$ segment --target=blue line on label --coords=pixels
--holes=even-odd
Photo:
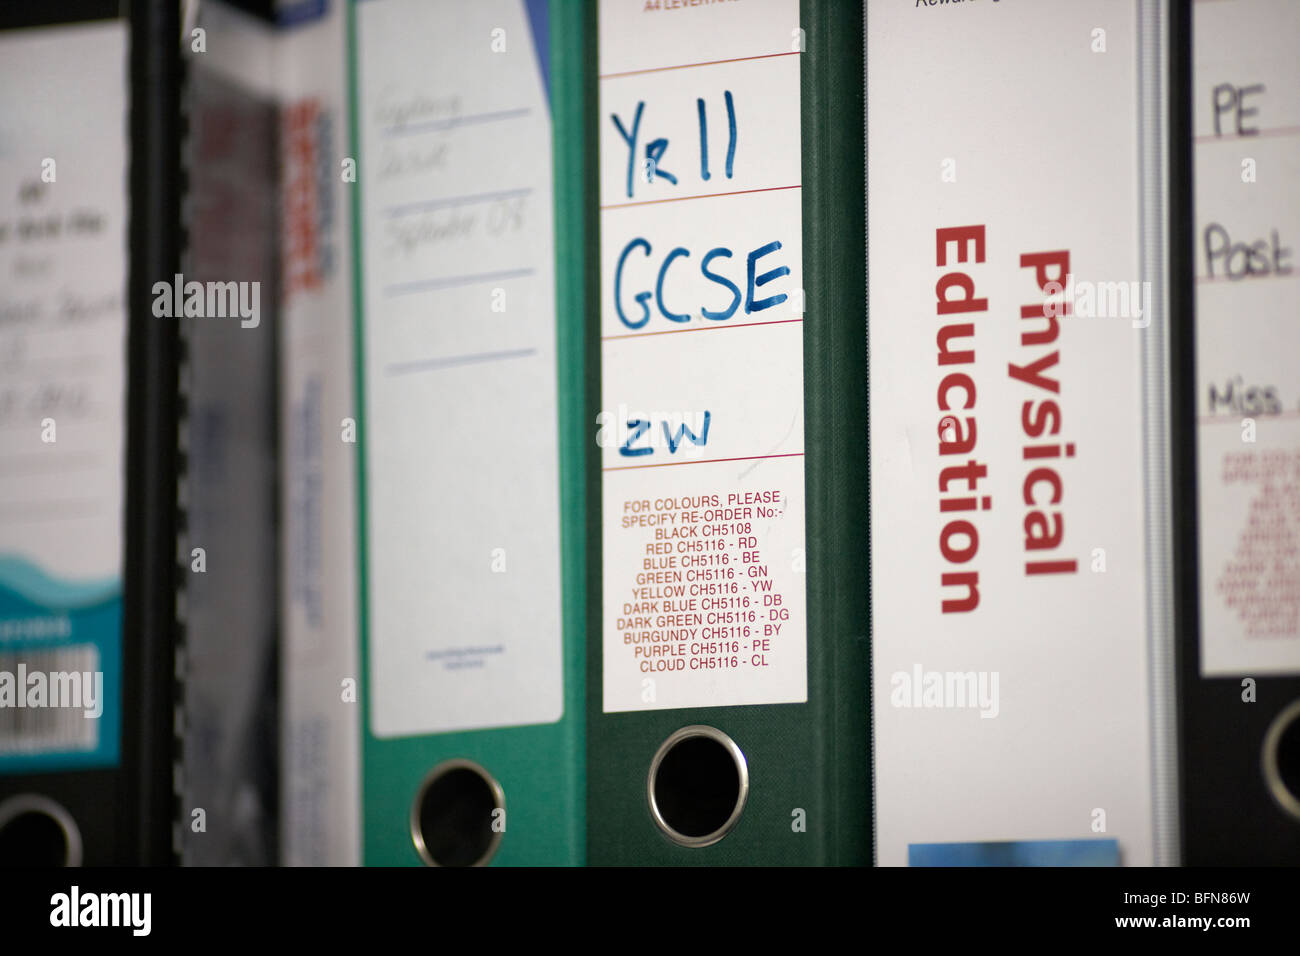
[[[389,218],[395,218],[415,212],[427,211],[432,209],[483,202],[528,195],[532,192],[531,186],[522,188],[485,193],[434,199],[409,203],[385,208],[382,213]]]
[[[534,348],[494,352],[474,353],[465,355],[388,364],[385,370],[387,374],[392,375],[423,371],[431,371],[451,367],[533,356],[538,351]]]
[[[454,129],[459,126],[479,124],[524,117],[531,113],[531,108],[521,108],[473,114],[428,122],[385,127],[381,131],[384,136],[417,135],[423,133]]]
[[[392,296],[401,295],[504,279],[522,278],[532,276],[536,271],[532,268],[526,268],[487,273],[463,275],[393,284],[384,288],[384,296]]]

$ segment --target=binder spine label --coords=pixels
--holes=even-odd
[[[334,4],[318,19],[299,21],[278,33],[275,54],[287,67],[279,72],[281,248],[284,281],[280,425],[284,465],[281,491],[282,551],[282,603],[281,860],[288,865],[356,865],[359,861],[360,724],[354,707],[339,707],[345,687],[355,687],[359,664],[356,609],[355,470],[354,447],[340,439],[343,420],[354,412],[350,235],[352,184],[343,180],[339,163],[348,152],[347,77],[338,65],[346,50],[346,9]]]
[[[1229,7],[1195,4],[1194,154],[1196,193],[1196,344],[1201,672],[1205,677],[1300,674],[1300,346],[1300,323],[1296,322],[1300,275],[1296,252],[1300,245],[1300,94],[1300,7],[1285,0],[1244,0]]]
[[[877,859],[883,865],[905,865],[910,844],[1028,841],[1117,840],[1120,861],[1148,865],[1154,859],[1150,679],[1144,445],[1143,345],[1165,318],[1142,262],[1139,168],[1144,132],[1140,129],[1138,4],[1122,0],[1104,4],[964,5],[946,10],[873,3],[867,9],[867,116],[873,689]],[[1039,135],[1068,116],[1069,136]],[[1009,65],[994,78],[986,68],[993,61]]]
[[[370,729],[378,738],[554,722],[563,712],[553,201],[547,36],[541,4],[389,1],[356,6],[357,118],[363,316],[359,339],[362,391],[364,602]]]
[[[0,325],[0,773],[116,765],[119,759],[121,708],[123,503],[127,241],[127,28],[123,22],[19,30],[0,37],[0,59],[6,78],[0,85]]]
[[[799,702],[807,700],[804,540],[803,329],[799,13],[796,1],[703,7],[688,24],[638,1],[610,0],[600,5],[601,411],[596,439],[601,447],[603,500],[603,707],[606,712]],[[818,321],[815,302],[807,302],[807,321]]]

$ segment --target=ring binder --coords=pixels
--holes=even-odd
[[[1173,417],[1177,516],[1181,816],[1185,863],[1189,865],[1293,865],[1300,862],[1300,829],[1294,721],[1300,706],[1300,620],[1293,611],[1297,602],[1294,549],[1295,508],[1287,504],[1287,462],[1300,455],[1296,364],[1295,277],[1273,272],[1272,237],[1294,235],[1300,223],[1296,184],[1300,169],[1294,144],[1300,114],[1297,45],[1300,34],[1300,8],[1286,0],[1242,0],[1233,4],[1172,4],[1179,28],[1172,53],[1170,83],[1176,103],[1172,166],[1176,181],[1170,228],[1175,284]],[[1241,243],[1228,263],[1228,236],[1257,235],[1254,253]]]
[[[349,5],[355,266],[361,755],[362,857],[368,865],[418,865],[450,852],[455,861],[506,865],[573,865],[583,863],[583,481],[581,473],[584,267],[587,260],[583,206],[586,5],[563,2],[434,3],[380,0]],[[463,760],[458,780],[495,780],[491,845],[483,845],[485,801],[424,804],[444,791],[426,786],[427,768]],[[445,38],[444,55],[430,62],[423,46],[431,33]]]
[[[1174,635],[1167,593],[1173,579],[1167,426],[1167,99],[1168,3],[1111,0],[1085,7],[1064,2],[942,6],[924,12],[890,2],[867,4],[867,122],[872,581],[873,738],[877,863],[890,866],[958,859],[1038,860],[1071,846],[1091,860],[1142,866],[1178,863]],[[1070,115],[1071,137],[1036,137],[1038,123]],[[980,97],[953,96],[952,83],[976,82]]]
[[[588,846],[594,865],[853,865],[870,861],[867,491],[864,289],[861,5],[784,0],[710,6],[688,30],[635,0],[605,0],[598,5],[598,135],[599,293],[591,296],[591,372],[601,404],[587,415],[600,426],[587,480],[594,499],[588,558],[593,577],[588,623]],[[711,768],[708,792],[691,794],[690,769]],[[678,754],[663,748],[678,733],[689,737]]]
[[[39,659],[68,689],[77,687],[71,677],[94,678],[82,687],[102,687],[102,695],[85,720],[63,707],[0,712],[0,804],[10,803],[9,838],[27,834],[70,864],[157,864],[172,861],[173,669],[177,436],[176,327],[151,316],[152,282],[176,271],[179,221],[178,19],[175,4],[122,4],[88,1],[58,5],[7,5],[0,9],[0,68],[22,72],[0,85],[20,98],[0,108],[0,122],[18,122],[28,109],[37,109],[19,143],[56,153],[29,161],[8,150],[4,203],[35,204],[40,222],[67,221],[68,229],[32,230],[29,239],[45,243],[47,271],[65,286],[61,293],[81,311],[78,328],[60,327],[54,317],[69,305],[48,308],[42,344],[60,357],[80,354],[79,370],[47,393],[69,399],[47,416],[48,438],[28,469],[9,472],[25,503],[0,519],[2,658],[20,668]],[[35,299],[45,299],[55,286],[36,275],[23,279]],[[58,457],[66,447],[84,467],[73,471]],[[36,521],[59,523],[59,533],[32,533]],[[11,423],[37,436],[41,419]],[[17,851],[22,864],[23,847],[0,839],[0,852]],[[24,444],[5,439],[4,452],[22,453]],[[73,127],[63,122],[80,108],[85,113]],[[51,243],[80,242],[78,250]],[[42,97],[29,96],[38,81]]]

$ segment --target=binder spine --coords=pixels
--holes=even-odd
[[[189,524],[188,520],[190,432],[189,414],[192,377],[189,339],[185,327],[177,326],[185,330],[179,333],[177,383],[177,487],[176,510],[177,516],[175,614],[173,629],[175,648],[175,665],[173,671],[173,691],[175,702],[173,729],[173,834],[172,853],[175,863],[183,862],[186,795],[184,770],[186,723],[185,719],[187,663],[188,585]],[[193,214],[189,188],[193,156],[193,138],[189,120],[192,100],[191,75],[188,58],[181,56],[180,61],[179,95],[181,107],[180,125],[181,149],[179,248],[182,275],[191,269],[190,232]]]
[[[1176,598],[1181,863],[1188,866],[1293,865],[1300,859],[1300,830],[1296,812],[1276,789],[1275,734],[1300,692],[1296,659],[1287,660],[1285,639],[1246,640],[1246,624],[1215,598],[1230,550],[1244,528],[1213,520],[1232,507],[1245,507],[1220,477],[1225,444],[1216,438],[1216,429],[1237,425],[1240,413],[1201,405],[1213,390],[1217,371],[1243,372],[1272,357],[1290,356],[1269,325],[1269,308],[1291,305],[1280,292],[1263,293],[1253,307],[1215,296],[1198,264],[1198,231],[1222,215],[1250,217],[1251,207],[1244,194],[1227,191],[1214,163],[1235,133],[1229,126],[1220,135],[1198,111],[1211,105],[1206,93],[1248,61],[1253,83],[1269,78],[1255,69],[1288,62],[1260,54],[1261,29],[1284,46],[1297,33],[1258,15],[1266,9],[1292,12],[1293,4],[1237,8],[1228,16],[1206,4],[1170,6],[1171,197],[1169,213],[1172,322],[1171,329]],[[1252,314],[1252,330],[1225,352],[1214,336],[1240,314]],[[1272,366],[1285,382],[1294,382],[1291,363]],[[1245,281],[1226,285],[1238,294],[1262,288]],[[1278,647],[1280,656],[1259,655],[1260,645]],[[1270,91],[1296,88],[1271,80],[1265,85]],[[1286,92],[1272,107],[1294,108]],[[1286,192],[1286,173],[1271,182]],[[1261,138],[1254,148],[1287,140]]]
[[[840,865],[859,864],[872,859],[870,817],[861,804],[872,793],[867,761],[858,756],[870,753],[869,613],[870,556],[866,510],[869,500],[867,447],[860,439],[867,423],[867,357],[861,327],[848,317],[865,315],[865,219],[857,213],[866,204],[863,142],[865,114],[864,84],[858,81],[862,60],[857,38],[863,34],[863,9],[805,0],[799,12],[809,42],[802,61],[804,283],[810,294],[805,324],[805,411],[808,633],[824,650],[810,655],[810,700],[824,729],[826,800],[831,815],[821,862]]]
[[[866,451],[861,439],[867,409],[863,329],[862,100],[861,5],[808,1],[719,10],[715,30],[682,43],[626,3],[600,6],[601,215],[602,281],[619,275],[618,252],[634,243],[712,242],[790,249],[779,313],[720,317],[735,328],[723,359],[718,336],[667,335],[653,347],[622,312],[618,294],[598,304],[599,389],[606,413],[668,394],[685,405],[724,404],[768,409],[715,444],[691,472],[691,493],[748,491],[756,473],[783,505],[743,544],[773,592],[754,599],[785,614],[772,655],[722,659],[719,666],[736,668],[725,680],[695,681],[687,661],[631,694],[637,672],[617,615],[627,569],[645,546],[618,515],[632,503],[679,490],[686,470],[631,471],[622,451],[597,450],[599,498],[588,561],[603,572],[592,618],[588,708],[589,852],[596,865],[850,864],[870,861],[868,749]],[[702,161],[698,180],[677,168],[669,199],[709,201],[715,206],[683,202],[670,234],[660,218],[664,195],[609,174],[612,159],[626,155],[610,116],[657,115],[656,123],[708,124],[710,95],[722,102],[724,89],[742,128],[730,185]],[[755,116],[789,133],[783,142],[755,138]],[[675,320],[660,303],[658,315],[644,318],[654,336]],[[712,781],[706,799],[677,783],[692,778]],[[743,363],[761,355],[744,375],[730,373],[727,362]],[[683,378],[664,383],[651,374],[669,367]],[[673,104],[697,105],[684,122]],[[724,461],[745,461],[733,470],[716,467]],[[679,641],[680,655],[700,653]]]

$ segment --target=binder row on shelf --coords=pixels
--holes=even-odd
[[[190,6],[86,2],[0,18],[0,778],[0,862],[345,865],[1183,865],[1300,862],[1300,391],[1295,268],[1299,13],[1280,0],[1185,4],[1145,0],[972,4],[507,0],[208,1]]]

